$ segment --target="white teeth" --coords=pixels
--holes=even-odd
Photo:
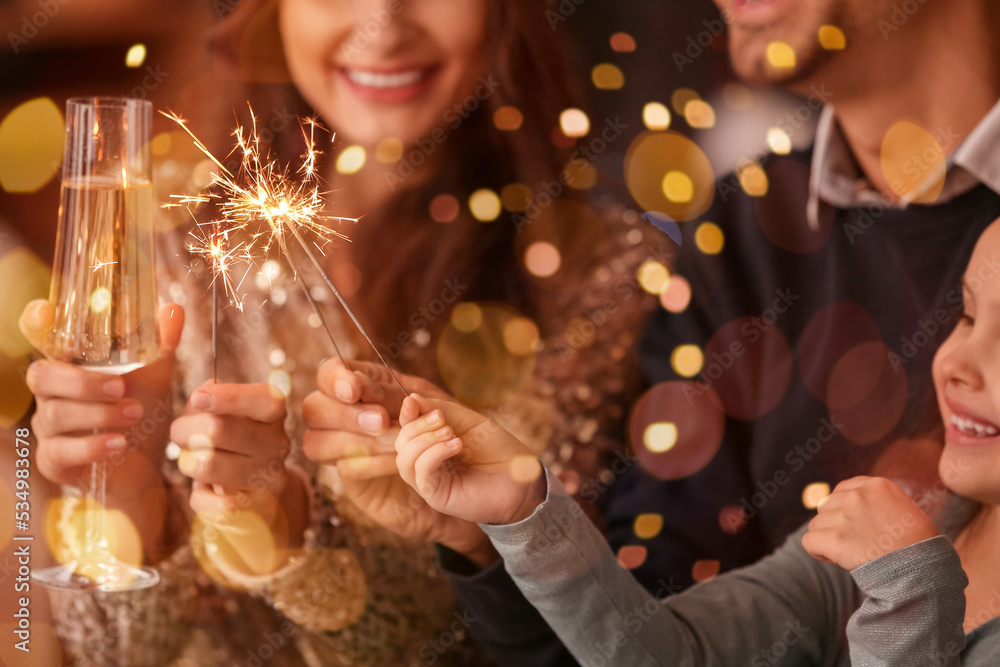
[[[377,73],[369,71],[349,69],[345,70],[348,78],[358,85],[375,88],[397,88],[412,85],[420,81],[423,76],[423,70],[413,70],[405,72],[398,72],[389,74]]]
[[[951,418],[951,423],[961,432],[965,434],[977,437],[991,437],[1000,434],[1000,430],[993,426],[982,424],[969,418],[966,418],[953,414]]]

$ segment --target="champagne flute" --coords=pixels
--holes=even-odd
[[[48,358],[75,364],[94,372],[123,375],[155,360],[158,351],[157,302],[154,271],[153,210],[150,157],[151,104],[147,101],[123,98],[93,97],[67,100],[66,134],[56,250],[50,296],[56,314],[43,351]],[[133,590],[153,586],[160,580],[154,569],[121,563],[110,551],[105,522],[106,481],[110,468],[107,460],[91,465],[90,483],[84,498],[84,535],[82,541],[70,540],[71,563],[37,572],[35,578],[51,588]]]

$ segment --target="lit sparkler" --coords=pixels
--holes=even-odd
[[[255,116],[251,107],[251,127],[249,132],[238,126],[233,134],[236,144],[233,152],[241,152],[238,174],[234,174],[209,150],[187,126],[185,120],[171,112],[159,112],[180,126],[192,139],[196,147],[219,168],[212,175],[209,194],[172,197],[178,200],[174,206],[190,203],[218,202],[222,218],[215,222],[217,239],[220,232],[226,240],[230,233],[244,232],[247,240],[225,252],[238,252],[250,259],[259,245],[266,254],[275,242],[292,270],[314,312],[319,319],[338,355],[342,355],[319,307],[300,275],[288,246],[290,236],[300,246],[323,280],[404,394],[408,395],[393,370],[331,279],[312,248],[323,252],[322,247],[335,238],[350,239],[329,227],[329,221],[357,222],[357,219],[327,216],[323,214],[325,203],[316,171],[316,159],[321,153],[316,149],[315,130],[321,127],[315,119],[299,120],[306,149],[297,177],[271,159],[269,153],[262,154]],[[191,249],[197,254],[208,254],[213,258],[212,267],[217,279],[221,276],[229,299],[233,301],[232,283],[227,281],[223,250],[212,243],[200,243]],[[250,226],[257,221],[267,222],[268,231],[254,231]],[[234,300],[242,310],[242,300]]]

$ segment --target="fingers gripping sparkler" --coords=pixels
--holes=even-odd
[[[408,394],[396,375],[324,268],[314,251],[335,238],[349,238],[326,225],[331,220],[357,222],[357,219],[323,216],[325,205],[316,170],[316,160],[320,153],[315,146],[315,131],[319,125],[315,119],[300,120],[306,150],[296,178],[261,150],[255,115],[250,109],[252,122],[249,132],[238,126],[234,132],[236,152],[241,152],[240,166],[236,175],[217,159],[187,126],[185,120],[171,112],[159,112],[180,126],[192,139],[195,145],[219,169],[214,172],[209,194],[190,196],[173,196],[179,201],[175,204],[215,202],[219,203],[222,219],[214,222],[214,241],[207,239],[192,245],[192,253],[211,256],[214,275],[213,286],[221,279],[227,297],[242,311],[242,304],[228,275],[226,258],[232,259],[234,253],[250,259],[256,249],[266,253],[275,242],[288,263],[339,356],[342,356],[325,318],[298,270],[289,247],[290,239],[297,243],[403,393]],[[246,231],[247,240],[233,247],[226,246],[230,234]],[[267,223],[267,231],[253,231],[250,226],[261,221]],[[215,328],[213,324],[213,354],[217,353]]]

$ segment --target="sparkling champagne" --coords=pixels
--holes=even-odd
[[[86,183],[65,180],[61,188],[60,221],[50,298],[55,307],[55,321],[44,350],[48,357],[86,367],[90,370],[119,374],[126,373],[152,361],[157,355],[156,293],[153,272],[153,208],[151,184],[147,181],[121,183],[106,179],[89,178]]]

